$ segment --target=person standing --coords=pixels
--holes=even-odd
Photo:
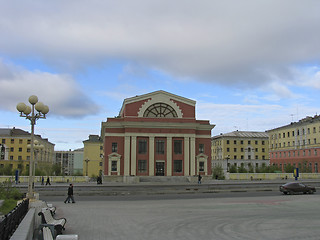
[[[44,177],[42,175],[41,181],[41,185],[44,185]]]
[[[69,204],[71,199],[73,204],[74,203],[75,203],[73,195],[73,184],[70,184],[68,190],[68,196],[64,202],[65,204],[67,201]]]
[[[199,172],[198,179],[198,184],[201,184],[202,177]]]
[[[50,179],[51,178],[47,177],[46,185],[49,185],[47,184],[51,185],[50,180]]]

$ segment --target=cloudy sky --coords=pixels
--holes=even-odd
[[[243,0],[204,0],[200,1],[182,0],[171,1],[129,0],[114,1],[88,0],[67,1],[13,0],[0,0],[0,128],[15,127],[30,131],[30,121],[20,117],[15,107],[18,102],[27,102],[30,95],[35,95],[51,109],[46,120],[38,120],[35,131],[56,145],[55,150],[65,150],[83,147],[82,141],[88,138],[88,134],[100,134],[101,122],[118,114],[124,98],[160,90],[166,91],[197,101],[196,110],[197,118],[207,120],[216,125],[212,132],[212,136],[236,130],[263,131],[284,125],[302,118],[320,113],[320,0]]]

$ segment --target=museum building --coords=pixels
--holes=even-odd
[[[104,176],[114,175],[123,176],[194,176],[199,174],[204,175],[211,175],[211,130],[215,127],[207,120],[197,120],[195,116],[195,101],[163,91],[154,92],[125,99],[118,117],[108,118],[106,122],[102,122],[101,129],[101,135],[104,142]]]

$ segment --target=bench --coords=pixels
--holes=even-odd
[[[47,208],[51,211],[52,215],[55,215],[56,209],[57,208],[52,205],[53,204],[47,203],[45,202]]]
[[[54,225],[55,231],[56,229],[57,234],[61,234],[63,229],[64,231],[65,229],[64,227],[66,223],[67,222],[65,218],[55,219],[53,217],[50,210],[47,208],[42,208],[42,209],[38,214],[40,217],[41,215],[42,223],[47,224]]]
[[[54,238],[55,234],[54,230],[53,225],[42,224],[40,226],[42,233],[42,240],[55,240],[53,239],[60,240],[78,240],[78,235],[75,234],[61,235],[56,236],[56,238]]]

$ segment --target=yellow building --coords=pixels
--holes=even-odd
[[[31,141],[31,134],[23,130],[14,128],[10,129],[5,129],[1,128],[0,131],[0,149],[1,153],[0,160],[0,174],[13,174],[13,171],[19,170],[20,174],[24,174],[28,175],[28,169],[30,161],[31,155],[30,147]],[[45,169],[48,165],[52,166],[53,160],[54,144],[50,143],[48,139],[44,139],[39,135],[35,135],[35,140],[40,145],[44,146],[36,150],[35,147],[35,164],[36,168],[41,168]]]
[[[83,142],[84,146],[83,159],[83,175],[86,176],[92,177],[103,176],[103,142],[99,136],[97,135],[89,135],[89,139],[84,141]]]
[[[278,166],[281,170],[286,171],[286,167],[290,165],[295,168],[299,168],[301,172],[312,172],[319,173],[320,155],[320,116],[316,116],[312,117],[307,117],[297,122],[293,122],[287,125],[270,130],[267,131],[270,137],[269,143],[270,151],[270,163]]]
[[[247,169],[251,168],[255,169],[264,165],[267,166],[269,165],[269,159],[268,157],[269,153],[268,134],[264,132],[240,131],[236,131],[228,133],[219,135],[212,137],[212,166],[214,167],[218,165],[222,166],[225,171],[228,171],[233,164],[236,167],[243,167]]]

